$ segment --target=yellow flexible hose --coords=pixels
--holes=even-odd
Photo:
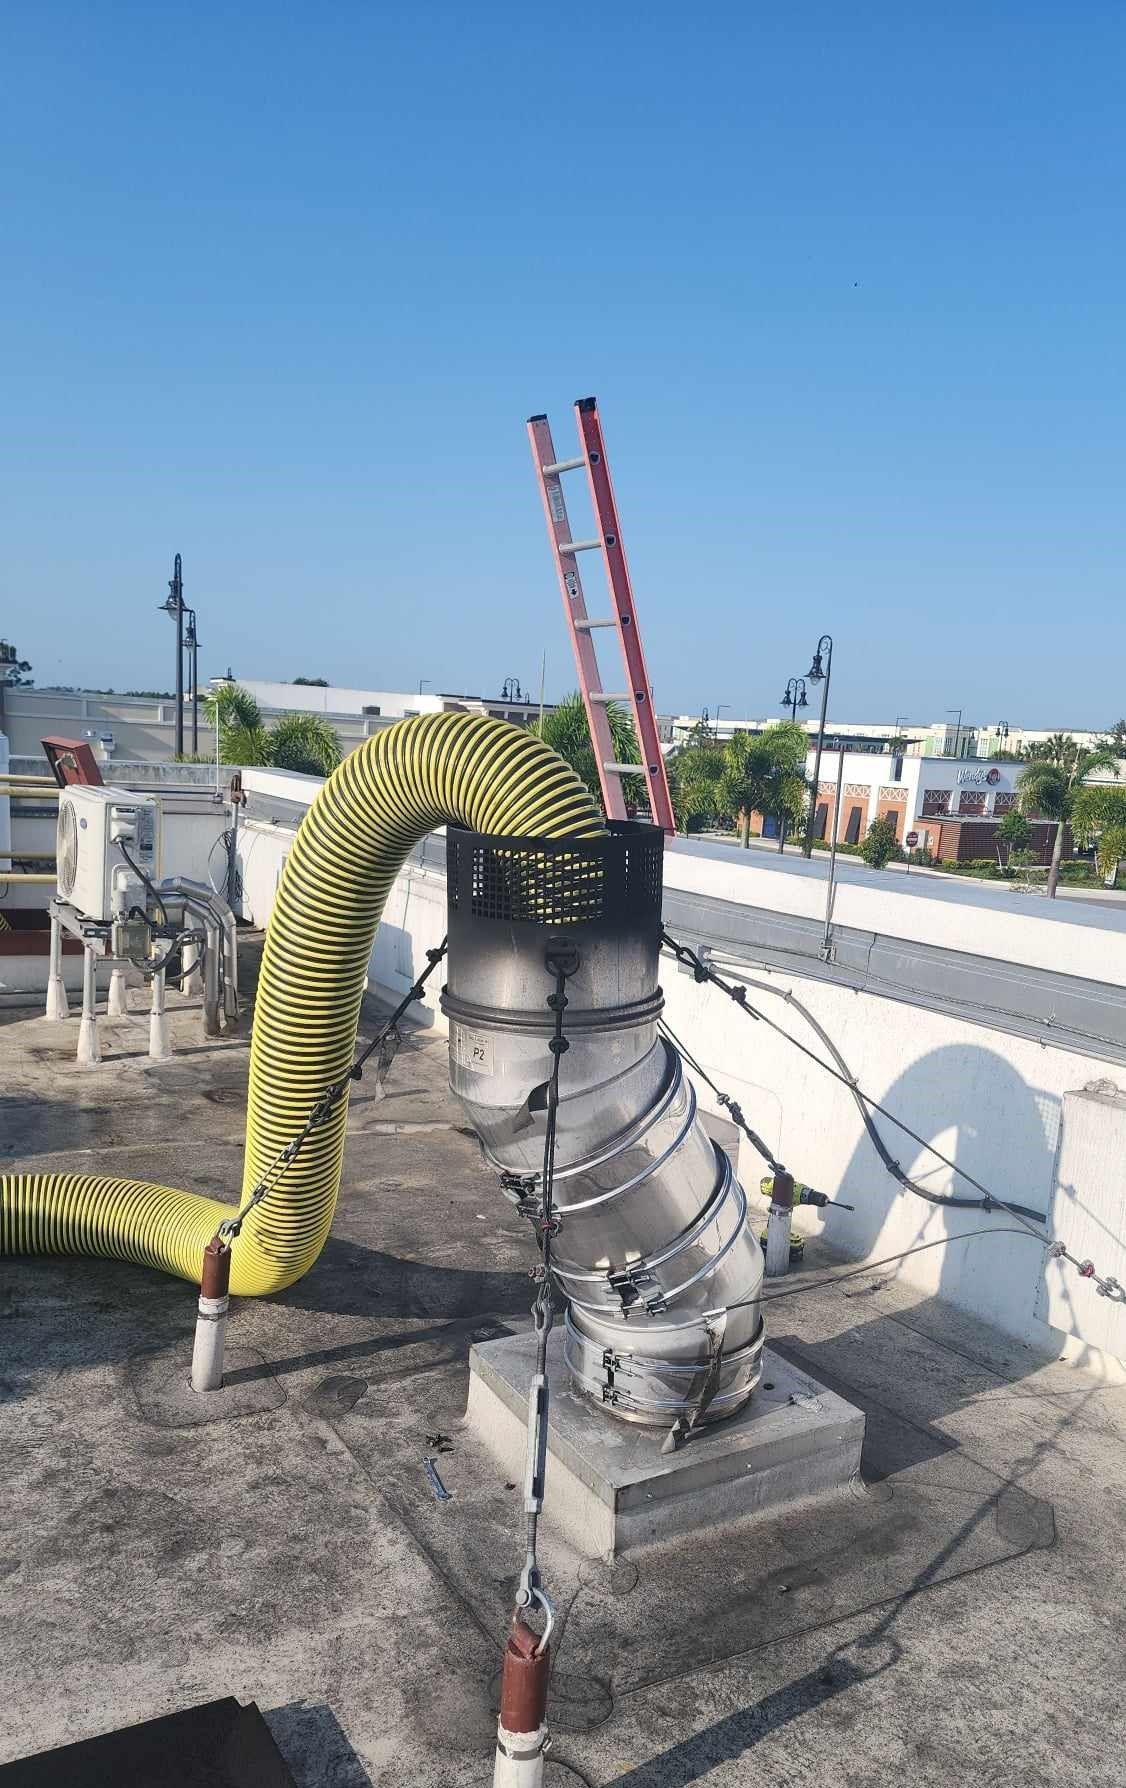
[[[373,736],[342,762],[309,808],[288,855],[266,936],[251,1045],[243,1198],[301,1128],[321,1092],[350,1069],[375,931],[391,885],[410,850],[434,827],[448,821],[489,834],[591,838],[605,829],[589,791],[566,762],[538,739],[505,722],[474,715],[445,713],[406,719]],[[0,1253],[68,1253],[100,1255],[134,1261],[199,1282],[203,1249],[232,1207],[214,1199],[142,1181],[62,1174],[0,1176]],[[329,1233],[340,1185],[348,1100],[345,1096],[324,1127],[314,1131],[269,1196],[250,1213],[232,1249],[231,1291],[243,1295],[266,1295],[291,1285],[314,1264]]]

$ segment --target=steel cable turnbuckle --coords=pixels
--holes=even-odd
[[[554,1318],[551,1272],[551,1245],[561,1226],[553,1202],[555,1160],[561,1060],[570,1045],[564,1035],[564,1014],[567,1006],[566,981],[578,968],[578,954],[567,946],[546,951],[546,965],[555,977],[555,989],[546,1002],[554,1017],[554,1029],[548,1045],[552,1060],[547,1092],[544,1156],[538,1207],[534,1201],[534,1180],[516,1181],[521,1191],[517,1206],[532,1222],[543,1258],[536,1272],[538,1291],[530,1313],[537,1338],[536,1365],[530,1387],[524,1497],[527,1526],[526,1555],[516,1595],[516,1616],[537,1604],[544,1614],[545,1625],[534,1654],[537,1658],[545,1652],[554,1623],[554,1607],[543,1586],[537,1556],[538,1520],[543,1508],[547,1453],[549,1406],[547,1349]]]

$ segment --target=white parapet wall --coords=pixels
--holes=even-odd
[[[881,1269],[881,1276],[943,1299],[1030,1345],[1051,1346],[1117,1376],[1116,1355],[1126,1351],[1126,1324],[1107,1318],[1093,1285],[1073,1274],[1060,1291],[1058,1266],[1046,1291],[1045,1248],[1002,1213],[929,1204],[900,1187],[878,1156],[851,1092],[787,1041],[790,1036],[827,1058],[811,1019],[831,1038],[857,1084],[985,1186],[1002,1197],[1050,1216],[1053,1232],[1104,1271],[1126,1277],[1120,1237],[1126,1225],[1119,1180],[1108,1171],[1126,1106],[1126,1067],[1098,1047],[1015,1033],[1003,1008],[990,1006],[988,965],[1029,980],[1047,974],[1081,977],[1111,1009],[1126,1009],[1126,918],[1103,907],[1020,898],[1007,890],[849,867],[837,890],[832,923],[863,937],[899,940],[961,965],[980,959],[982,1000],[974,1019],[941,1009],[941,997],[914,1002],[909,987],[861,990],[761,956],[744,940],[712,956],[717,969],[749,985],[749,1001],[781,1028],[782,1035],[749,1017],[710,985],[700,985],[669,956],[662,974],[670,1024],[712,1078],[741,1103],[750,1123],[799,1179],[856,1209],[799,1210],[796,1224],[855,1260],[874,1262],[937,1242]],[[763,918],[825,922],[826,864],[776,861],[762,853],[676,841],[666,856],[666,902],[683,913],[708,907],[750,930]],[[400,874],[389,898],[370,966],[370,987],[389,998],[401,998],[445,932],[445,884],[440,868],[411,863]],[[272,788],[289,817],[249,818],[239,832],[245,915],[266,924],[300,807],[311,799],[317,782],[251,772],[247,782],[261,794]],[[935,1195],[977,1198],[975,1188],[882,1117],[875,1118],[888,1150],[906,1174]],[[756,1193],[764,1165],[745,1138],[737,1138],[738,1167],[747,1189]],[[1083,1139],[1060,1155],[1066,1111],[1082,1111]],[[1057,1167],[1089,1159],[1100,1167],[1063,1188]],[[445,1026],[434,998],[414,1014],[421,1022]],[[698,1086],[702,1106],[722,1124],[725,1115],[706,1086]],[[1067,1102],[1099,1082],[1100,1098]],[[780,1306],[799,1325],[799,1303]]]

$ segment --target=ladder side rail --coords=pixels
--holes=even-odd
[[[596,401],[592,398],[579,400],[575,406],[579,435],[584,449],[592,501],[602,536],[604,562],[614,602],[620,642],[630,684],[630,700],[643,762],[643,768],[653,820],[671,834],[677,830],[652,700],[652,688],[647,672],[632,591]]]
[[[616,759],[605,704],[595,699],[603,693],[597,656],[589,626],[576,624],[589,622],[577,558],[559,549],[573,540],[559,471],[545,472],[545,468],[558,464],[546,416],[534,416],[528,420],[529,439],[556,568],[584,706],[586,710],[606,815],[611,819],[625,819],[626,811],[620,778],[605,767]]]

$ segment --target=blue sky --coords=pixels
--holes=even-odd
[[[599,394],[658,707],[769,710],[824,628],[836,636],[836,717],[942,713],[1029,724],[1106,724],[1126,710],[1123,603],[1126,556],[1126,10],[1118,1],[770,6],[273,5],[12,4],[2,26],[0,359],[5,397],[0,623],[44,681],[165,686],[172,630],[155,609],[180,549],[209,674],[312,675],[368,686],[495,690],[509,673],[534,686],[545,647],[549,695],[575,683],[522,424],[532,410],[551,413],[560,448],[571,438],[573,398]]]

